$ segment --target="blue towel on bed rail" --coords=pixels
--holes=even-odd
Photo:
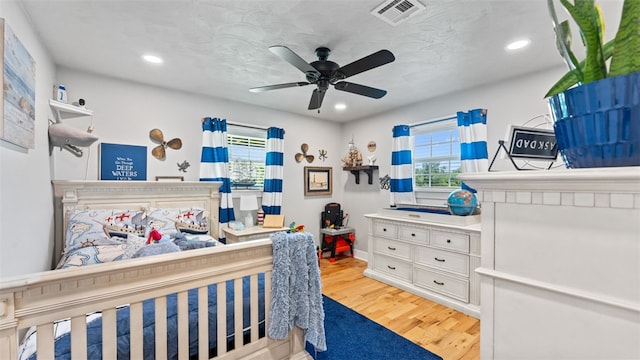
[[[274,263],[272,277],[272,295],[267,334],[271,338],[278,340],[286,338],[294,325],[304,330],[305,340],[315,347],[318,351],[325,351],[326,347],[320,273],[313,235],[309,233],[288,233],[280,232],[271,235]]]

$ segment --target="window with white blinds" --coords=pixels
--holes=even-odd
[[[266,130],[249,128],[233,125],[235,126],[228,126],[228,131],[227,135],[229,150],[229,167],[232,190],[251,190],[262,189],[264,181],[265,169],[266,145]]]
[[[417,188],[459,187],[461,182],[455,178],[461,172],[460,147],[460,143],[457,125],[457,121],[455,119],[445,121],[417,126],[411,129],[413,137],[414,149],[413,153],[415,186]]]

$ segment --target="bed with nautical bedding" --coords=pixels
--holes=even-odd
[[[6,280],[0,283],[0,359],[80,359],[84,358],[153,359],[226,359],[249,358],[262,359],[307,358],[302,331],[295,327],[284,340],[274,340],[265,336],[270,304],[273,263],[273,247],[270,239],[221,246],[210,234],[218,234],[217,214],[220,184],[211,182],[134,182],[54,181],[56,212],[55,254],[53,261],[59,269]],[[152,229],[171,237],[152,244],[146,244]]]

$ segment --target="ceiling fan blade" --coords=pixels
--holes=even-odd
[[[273,53],[277,55],[301,71],[306,74],[310,73],[315,74],[316,78],[320,76],[320,72],[312,66],[302,58],[286,46],[277,45],[269,47],[269,50]]]
[[[156,128],[150,131],[150,137],[151,139],[161,143],[164,142],[164,139],[162,131]]]
[[[175,138],[167,142],[167,146],[172,149],[176,150],[181,149],[182,145],[182,142],[180,138]]]
[[[318,109],[321,107],[324,96],[326,92],[327,91],[316,89],[314,89],[309,103],[308,110],[313,110]]]
[[[259,87],[255,87],[248,90],[251,92],[263,92],[265,91],[279,89],[300,86],[305,86],[311,84],[307,82],[291,82],[293,83],[288,83],[273,85]]]
[[[381,50],[339,68],[337,72],[343,76],[342,78],[346,78],[357,74],[380,66],[394,61],[395,59],[394,55],[390,51],[386,50]]]
[[[156,158],[161,160],[165,158],[166,154],[164,147],[162,145],[158,145],[152,149],[152,155]]]
[[[377,99],[381,98],[386,95],[387,91],[358,84],[344,81],[335,84],[334,87],[338,90],[344,91],[373,98]]]

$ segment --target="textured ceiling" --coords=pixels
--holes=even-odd
[[[228,99],[333,121],[343,122],[358,119],[430,98],[548,68],[561,65],[545,0],[419,0],[427,9],[394,28],[369,13],[383,1],[379,0],[254,0],[126,1],[102,0],[19,0],[58,65],[142,83]],[[395,54],[396,62],[350,77],[348,81],[387,90],[389,94],[377,100],[329,88],[320,112],[307,110],[313,86],[283,89],[260,93],[249,93],[248,88],[305,80],[304,74],[268,50],[271,45],[285,45],[309,62],[317,60],[313,50],[324,45],[332,50],[329,60],[344,65],[384,48]],[[602,4],[607,24],[614,26],[621,8],[621,0],[607,0]],[[531,38],[530,48],[509,55],[503,50],[506,43],[521,37]],[[152,53],[164,58],[164,64],[152,66],[140,60],[143,53]],[[347,103],[348,108],[340,113],[332,107],[337,102]]]

